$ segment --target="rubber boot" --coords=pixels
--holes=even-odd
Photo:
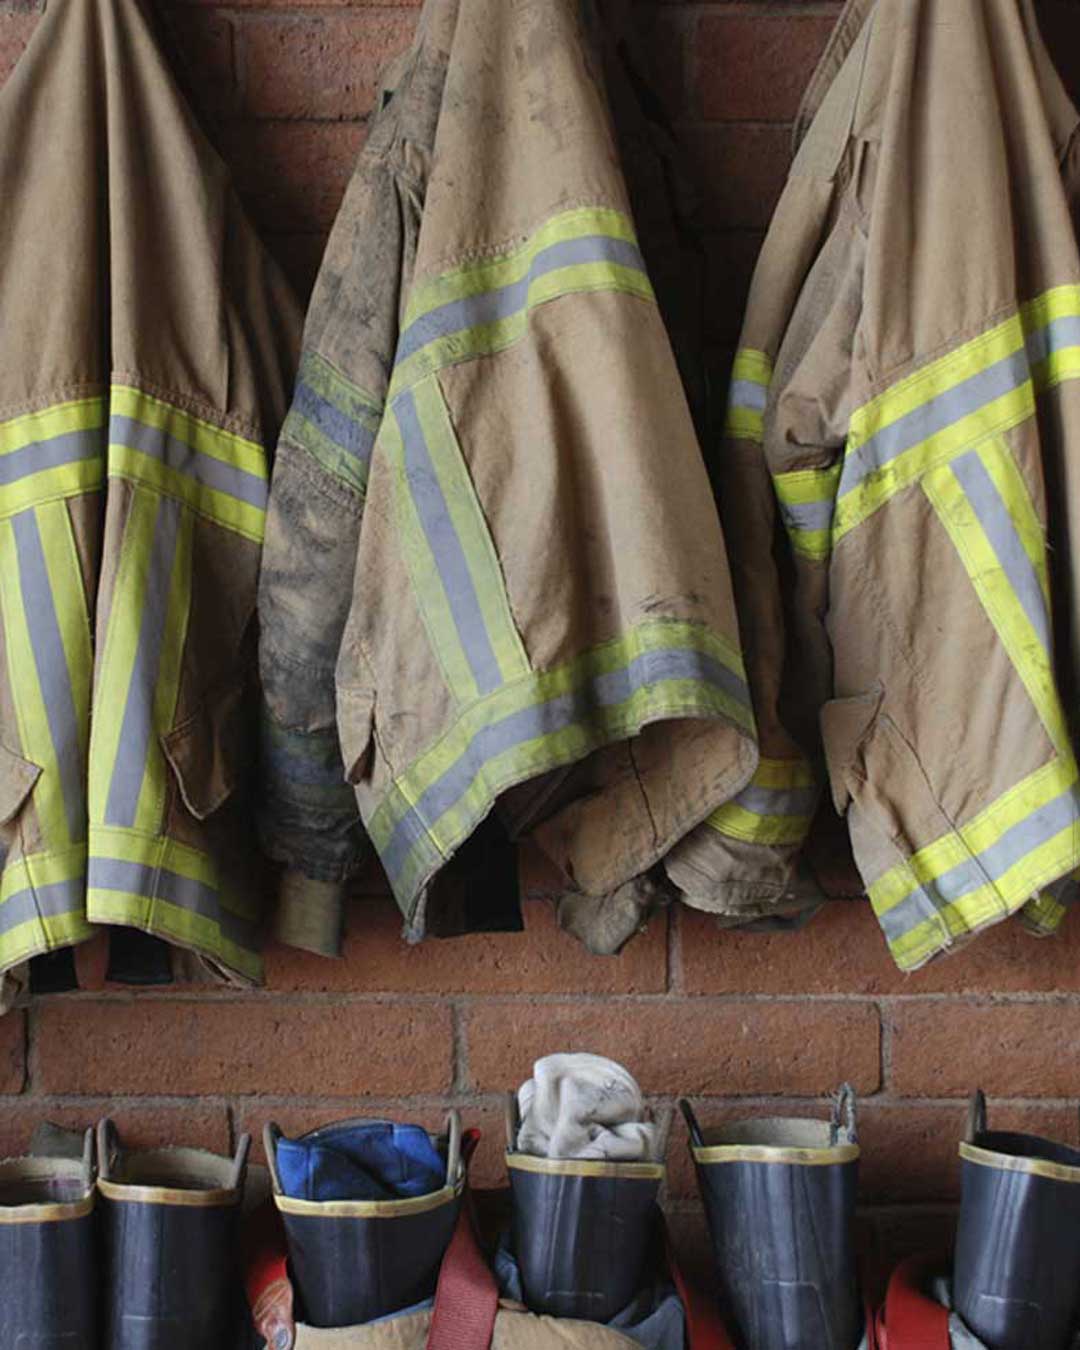
[[[739,1350],[857,1350],[863,1330],[853,1231],[857,1193],[858,1152],[853,1091],[846,1086],[838,1095],[832,1119],[756,1119],[731,1124],[703,1134],[688,1103],[680,1103],[689,1125],[698,1180],[709,1226],[720,1296]]]
[[[93,1350],[97,1345],[97,1291],[99,1283],[94,1207],[93,1132],[87,1130],[82,1159],[37,1156],[5,1160],[0,1167],[0,1350]]]
[[[662,1163],[551,1159],[515,1152],[519,1127],[517,1097],[508,1098],[508,1151],[506,1160],[512,1196],[511,1245],[520,1272],[526,1305],[535,1313],[607,1323],[627,1306],[648,1280],[647,1268],[650,1245],[657,1231],[657,1196],[666,1171]]]
[[[953,1303],[966,1325],[991,1350],[1067,1350],[1080,1328],[1080,1150],[1029,1135],[987,1130],[985,1097],[979,1092],[974,1096],[967,1141],[961,1144],[962,1198],[954,1267]]]
[[[98,1126],[98,1183],[106,1259],[105,1350],[234,1350],[237,1335],[235,1290],[238,1280],[239,1214],[251,1138],[242,1135],[235,1158],[229,1159],[198,1149],[169,1148],[140,1152],[122,1151],[111,1120]]]
[[[290,1269],[303,1321],[316,1328],[340,1328],[363,1325],[426,1300],[434,1295],[441,1263],[457,1222],[465,1181],[459,1115],[450,1112],[446,1137],[435,1142],[446,1154],[446,1185],[429,1195],[387,1200],[305,1200],[284,1196],[276,1163],[281,1131],[272,1123],[265,1128],[265,1150],[270,1167],[275,1201],[286,1230]],[[348,1120],[308,1133],[303,1140],[312,1140],[365,1122]]]

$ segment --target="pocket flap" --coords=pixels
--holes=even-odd
[[[364,777],[368,768],[373,739],[374,705],[375,701],[374,691],[339,687],[337,694],[337,715],[340,741],[347,781],[354,785]]]
[[[239,682],[209,696],[197,711],[161,739],[162,750],[173,771],[184,803],[191,815],[200,820],[206,819],[223,805],[235,788],[238,768],[243,762],[244,722],[243,713],[245,686]]]
[[[6,824],[14,818],[30,794],[42,772],[40,766],[24,758],[0,743],[0,824]]]
[[[834,805],[840,816],[846,813],[853,795],[852,782],[863,778],[861,749],[878,716],[883,697],[883,690],[880,686],[863,695],[828,702],[821,711],[821,728]]]

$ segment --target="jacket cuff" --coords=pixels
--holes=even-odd
[[[274,929],[275,938],[283,944],[326,957],[342,956],[343,906],[346,884],[340,881],[325,881],[311,878],[297,870],[287,870],[280,883]]]

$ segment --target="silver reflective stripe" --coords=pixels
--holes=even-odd
[[[120,738],[105,811],[105,823],[111,826],[134,827],[149,750],[154,733],[154,703],[178,536],[181,506],[169,497],[158,501],[152,547],[147,565],[147,580],[135,657],[127,693]]]
[[[23,446],[0,456],[0,487],[8,486],[33,474],[65,465],[100,457],[103,451],[102,433],[100,429],[88,429],[69,432]]]
[[[1038,574],[1017,532],[1009,510],[977,452],[972,451],[954,461],[951,467],[986,534],[1013,591],[1019,600],[1045,651],[1051,651],[1050,621],[1045,598]]]
[[[1080,822],[1080,792],[1071,789],[1040,808],[1005,832],[998,841],[972,859],[964,861],[923,886],[917,886],[900,902],[878,917],[889,941],[897,940],[945,907],[991,882],[996,882],[1013,866],[1066,829]]]
[[[1069,316],[1053,320],[1046,326],[1030,334],[1026,341],[1028,357],[1032,364],[1038,364],[1054,353],[1072,347],[1080,346],[1080,317]]]
[[[405,392],[394,402],[394,411],[402,436],[406,477],[410,494],[433,556],[459,637],[480,693],[489,693],[502,683],[502,674],[495,656],[467,561],[436,473],[417,413],[412,392]]]
[[[830,529],[832,523],[835,505],[833,498],[813,502],[792,504],[781,502],[781,513],[786,523],[791,529],[807,532],[813,532]]]
[[[916,408],[880,430],[845,458],[838,494],[841,498],[859,486],[864,479],[902,454],[997,399],[1021,387],[1031,376],[1026,352],[1021,349]]]
[[[51,739],[56,757],[70,841],[76,842],[86,837],[86,787],[80,729],[60,625],[50,583],[36,514],[32,509],[13,516],[12,523],[19,569],[20,589],[33,652],[39,688],[45,707]]]
[[[168,467],[210,488],[261,509],[266,507],[269,489],[263,478],[201,452],[159,428],[148,425],[130,417],[114,414],[110,420],[110,443],[124,446],[154,458]]]
[[[0,906],[0,936],[5,936],[24,923],[39,919],[60,917],[72,913],[82,915],[85,907],[85,880],[80,879],[46,884],[36,888],[28,887],[13,893]]]
[[[310,422],[339,448],[365,465],[370,461],[376,438],[374,431],[337,407],[301,379],[297,384],[293,398],[292,409]]]
[[[645,652],[621,669],[595,676],[573,690],[548,701],[522,708],[480,729],[451,768],[425,792],[399,822],[380,855],[391,881],[402,872],[413,845],[428,836],[426,822],[435,823],[460,800],[476,779],[482,777],[488,763],[507,751],[578,724],[588,727],[597,708],[617,707],[638,691],[668,680],[690,680],[714,685],[750,708],[750,695],[744,680],[703,652],[674,648]]]
[[[735,804],[759,816],[785,816],[800,817],[812,815],[817,807],[818,790],[813,787],[786,789],[775,789],[752,786],[745,789],[734,798]]]
[[[729,392],[729,402],[730,406],[762,412],[766,409],[768,390],[766,386],[747,380],[733,380]]]
[[[645,272],[644,260],[637,246],[624,240],[598,235],[556,243],[537,253],[524,277],[509,285],[447,303],[417,318],[406,330],[399,341],[395,364],[400,364],[430,343],[455,333],[508,318],[526,308],[531,284],[540,277],[563,268],[585,263],[608,262]]]
[[[216,923],[224,936],[238,945],[255,950],[255,930],[253,924],[225,908],[216,889],[205,883],[156,866],[92,855],[89,862],[88,886],[93,890],[111,891],[152,900],[157,899]]]

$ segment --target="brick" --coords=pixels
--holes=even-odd
[[[223,157],[233,168],[239,190],[262,231],[322,233],[332,226],[365,138],[364,126],[354,123],[287,122],[262,122],[240,121],[218,129],[217,138]]]
[[[5,81],[13,70],[31,37],[40,16],[36,13],[20,12],[0,13],[0,82]]]
[[[26,1082],[26,1025],[25,1014],[19,1011],[9,1011],[0,1018],[0,1095],[11,1095],[21,1093]]]
[[[263,1130],[267,1122],[274,1121],[288,1137],[296,1137],[315,1128],[350,1118],[385,1119],[418,1124],[433,1132],[444,1131],[449,1104],[411,1106],[393,1101],[376,1103],[364,1102],[347,1106],[338,1101],[272,1104],[259,1101],[251,1103],[240,1101],[235,1108],[236,1130],[250,1133],[253,1140],[252,1160],[264,1163]],[[491,1188],[505,1184],[505,1135],[502,1106],[466,1104],[458,1107],[464,1130],[478,1129],[482,1137],[470,1167],[470,1180],[474,1187]]]
[[[787,15],[703,15],[694,48],[696,57],[695,81],[696,99],[701,115],[710,120],[783,122],[792,120],[797,113],[804,89],[822,54],[835,22],[833,16]]]
[[[686,170],[701,192],[703,214],[707,225],[714,230],[746,229],[759,230],[767,228],[784,185],[791,162],[791,128],[779,125],[736,126],[718,124],[678,127],[678,141],[682,148]]]
[[[643,73],[651,89],[658,95],[668,117],[678,117],[685,111],[688,97],[687,54],[696,41],[696,21],[692,17],[645,4],[637,7],[635,14],[635,34],[641,55],[645,63]]]
[[[285,10],[328,9],[348,8],[361,10],[368,9],[419,9],[425,0],[229,0],[229,9]],[[223,0],[175,0],[176,3],[184,3],[199,7],[215,6],[221,4]]]
[[[266,118],[352,119],[366,116],[373,110],[382,72],[392,58],[409,46],[416,20],[411,10],[360,12],[337,15],[244,17],[240,27],[244,111],[251,116]]]
[[[450,1010],[433,1005],[400,1002],[298,1003],[255,998],[242,1000],[174,1001],[163,999],[55,1001],[39,1008],[35,1028],[35,1086],[45,1092],[93,1095],[97,1093],[201,1095],[266,1093],[349,1098],[441,1092],[448,1088],[451,1062]]]
[[[327,237],[326,233],[310,234],[286,233],[266,235],[264,240],[269,250],[288,277],[300,298],[306,302],[310,296],[325,252]]]
[[[891,1008],[891,1067],[889,1077],[891,1090],[900,1096],[965,1097],[977,1086],[992,1094],[1011,1098],[1075,1097],[1080,1076],[1080,1005],[1073,1002],[968,1004],[958,1001],[912,1002]]]
[[[351,903],[344,958],[337,962],[273,946],[267,952],[267,981],[273,989],[361,990],[367,992],[509,994],[553,993],[662,992],[667,984],[667,924],[665,915],[656,916],[645,933],[634,938],[619,957],[592,957],[577,940],[559,930],[550,901],[525,901],[525,933],[485,934],[408,945],[401,937],[401,915],[392,900]]]
[[[879,1080],[879,1022],[876,1008],[862,1004],[737,1002],[716,1004],[703,1001],[626,1002],[610,1001],[494,1003],[470,1009],[465,1018],[468,1074],[473,1085],[482,1090],[505,1091],[526,1078],[534,1059],[560,1050],[589,1051],[618,1059],[635,1075],[646,1092],[697,1095],[813,1095],[830,1090],[846,1077],[861,1091],[875,1091]]]
[[[122,1143],[131,1148],[174,1146],[198,1147],[222,1154],[231,1152],[228,1112],[224,1106],[211,1104],[185,1105],[138,1100],[118,1100],[112,1097],[85,1098],[75,1102],[29,1096],[8,1105],[0,1116],[0,1157],[18,1156],[26,1152],[35,1128],[45,1121],[73,1130],[85,1130],[107,1116],[116,1123]]]

